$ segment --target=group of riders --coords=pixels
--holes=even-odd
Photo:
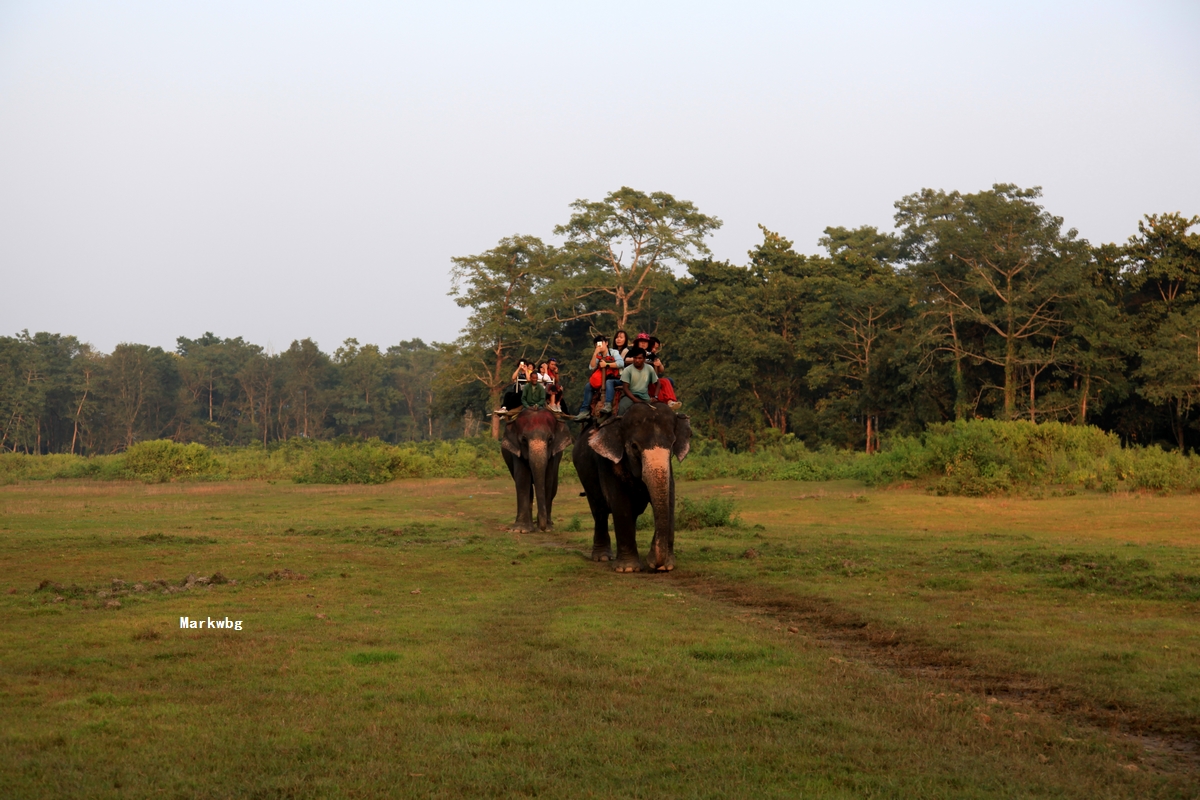
[[[634,403],[664,403],[676,411],[680,405],[671,380],[663,375],[665,369],[661,357],[662,343],[658,338],[641,332],[631,342],[624,330],[618,330],[611,340],[601,334],[594,338],[594,348],[588,367],[589,378],[580,408],[574,419],[580,421],[591,418],[593,402],[602,392],[604,401],[599,414],[612,415],[615,401],[619,414]],[[537,364],[522,358],[512,376],[513,384],[505,394],[503,405],[497,413],[511,413],[520,409],[543,407],[562,414],[563,389],[556,358],[550,358]]]

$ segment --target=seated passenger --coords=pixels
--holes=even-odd
[[[610,351],[615,361],[615,369],[606,369],[605,386],[605,413],[610,412],[615,393],[620,383],[620,372],[628,362],[628,353],[632,349],[625,330],[619,329],[611,340]]]
[[[626,357],[627,353],[631,346],[626,333],[623,329],[619,329],[615,334],[611,342],[611,349],[621,356],[622,360]]]
[[[496,412],[501,413],[517,408],[521,402],[521,395],[524,388],[533,376],[533,365],[525,359],[521,358],[511,378],[513,385],[505,391],[501,407]]]
[[[665,368],[660,356],[662,345],[661,341],[656,337],[650,337],[649,344],[648,363],[653,366],[660,380],[656,386],[656,392],[652,392],[656,400],[666,403],[673,410],[678,410],[683,405],[679,401],[674,390],[672,380],[664,376]]]
[[[623,396],[619,409],[619,413],[623,413],[632,403],[653,402],[650,393],[651,387],[659,381],[654,368],[646,363],[646,352],[636,348],[630,352],[632,363],[624,368],[621,374],[621,389]]]
[[[575,418],[577,420],[587,419],[591,413],[590,408],[595,391],[603,387],[605,391],[604,413],[611,413],[616,385],[616,381],[609,382],[608,378],[617,378],[624,363],[620,354],[609,349],[607,337],[601,336],[594,337],[595,347],[589,366],[591,373],[588,384],[585,388],[583,401]]]
[[[546,406],[552,411],[561,413],[561,405],[563,390],[560,381],[557,360],[551,357],[547,363],[546,375],[548,380],[545,381],[548,401]]]
[[[544,407],[547,403],[547,392],[544,384],[536,380],[532,380],[527,382],[521,394],[521,406],[524,408],[537,408]]]

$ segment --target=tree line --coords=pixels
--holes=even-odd
[[[461,412],[448,417],[435,403],[432,380],[450,348],[413,339],[385,349],[348,339],[330,356],[309,339],[293,342],[285,352],[271,353],[240,338],[222,338],[209,332],[196,339],[179,337],[175,352],[141,344],[118,344],[110,354],[102,354],[73,336],[26,332],[0,341],[0,448],[17,452],[95,454],[122,451],[138,441],[163,438],[214,445],[266,444],[291,438],[376,437],[390,441],[437,439],[464,434]],[[467,435],[476,432],[468,420]]]
[[[792,436],[810,445],[878,451],[883,436],[918,432],[931,422],[974,418],[1048,420],[1097,425],[1130,441],[1194,450],[1200,440],[1200,249],[1199,218],[1170,213],[1146,215],[1125,244],[1090,244],[1042,206],[1040,189],[1001,184],[975,194],[924,190],[896,201],[895,229],[827,227],[818,254],[802,254],[780,233],[766,230],[744,264],[713,260],[705,242],[721,221],[668,194],[621,188],[599,201],[578,200],[550,240],[530,235],[508,236],[483,253],[453,258],[450,293],[470,316],[457,342],[428,345],[417,339],[385,349],[348,340],[330,356],[306,339],[275,355],[237,338],[180,338],[175,352],[125,343],[106,356],[71,337],[43,333],[0,338],[0,447],[29,452],[113,452],[141,439],[164,437],[210,444],[265,444],[294,437],[374,437],[397,442],[474,434],[498,405],[519,358],[558,357],[569,404],[579,403],[594,333],[647,331],[665,342],[664,361],[698,433],[733,449],[752,449]]]

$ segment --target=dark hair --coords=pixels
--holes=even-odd
[[[649,353],[645,349],[638,347],[634,347],[629,350],[626,356],[626,360],[632,360],[638,356],[649,357]]]
[[[629,337],[625,330],[619,328],[614,335],[611,341],[614,347],[629,347]],[[621,345],[617,345],[617,337],[624,336],[625,341]]]
[[[607,343],[608,340],[606,336],[602,335],[596,335],[593,340],[593,343],[596,344],[603,342]]]
[[[661,340],[654,336],[651,336],[648,342],[649,346],[648,350],[652,350],[655,345],[661,344]]]

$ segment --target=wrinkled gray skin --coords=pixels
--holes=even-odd
[[[544,531],[552,529],[552,503],[557,492],[559,468],[563,452],[571,443],[571,437],[566,424],[548,410],[525,408],[515,417],[507,422],[502,440],[502,455],[515,482],[517,505],[516,521],[510,530],[529,533],[535,529],[532,517],[532,503],[536,498],[537,510],[537,529]]]
[[[674,568],[674,514],[675,500],[672,455],[681,460],[686,456],[690,446],[691,431],[688,417],[677,414],[663,404],[634,404],[619,420],[585,430],[573,448],[573,461],[585,491],[595,524],[592,558],[597,561],[615,560],[616,572],[633,572],[642,569],[636,538],[636,521],[649,505],[654,510],[655,531],[647,556],[648,569],[667,572]],[[608,528],[608,517],[611,512],[618,547],[614,557]]]

